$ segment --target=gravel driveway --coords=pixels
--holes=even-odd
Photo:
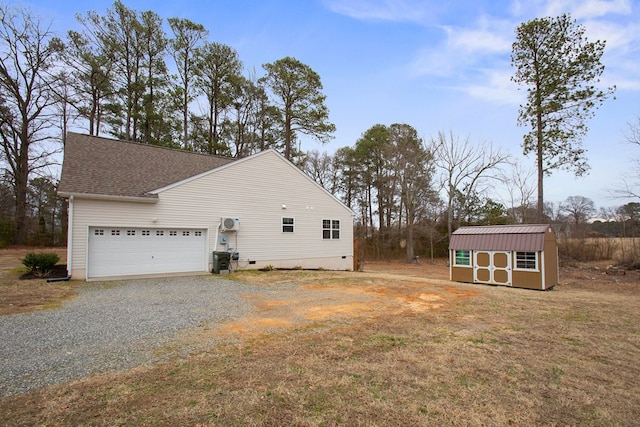
[[[167,357],[188,353],[190,349],[178,345],[172,354],[167,351],[168,345],[175,341],[180,331],[206,324],[221,323],[248,313],[252,308],[241,295],[258,292],[258,287],[226,280],[218,276],[194,276],[162,279],[147,279],[87,284],[79,288],[79,296],[65,303],[62,308],[23,314],[0,316],[0,395],[9,396],[53,384],[63,383],[92,374],[129,369],[136,366],[157,362]]]

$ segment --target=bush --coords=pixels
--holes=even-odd
[[[59,256],[55,253],[28,253],[22,261],[23,265],[27,267],[29,271],[39,275],[46,275],[56,264],[59,260]]]

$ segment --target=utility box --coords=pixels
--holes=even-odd
[[[230,259],[232,254],[228,252],[213,252],[213,272],[217,274],[224,270],[229,270]]]

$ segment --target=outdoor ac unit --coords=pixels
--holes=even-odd
[[[230,231],[237,231],[239,228],[239,218],[225,217],[221,218],[221,231],[225,232]]]

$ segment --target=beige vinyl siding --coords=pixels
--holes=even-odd
[[[240,253],[240,267],[257,268],[261,266],[318,268],[351,269],[353,264],[353,213],[294,166],[283,160],[276,152],[267,151],[252,157],[238,161],[209,173],[160,191],[157,203],[141,203],[83,199],[74,197],[74,213],[72,274],[79,278],[85,275],[87,243],[87,231],[89,226],[119,227],[184,228],[204,229],[208,231],[208,252],[228,249],[216,244],[221,216],[239,218],[241,227],[237,233],[225,233],[230,246]],[[322,238],[322,219],[340,220],[340,240],[327,240]],[[282,216],[295,218],[295,233],[282,233]],[[248,266],[249,259],[257,262]]]
[[[352,256],[353,224],[352,213],[295,167],[284,161],[275,153],[270,151],[244,161],[240,161],[202,177],[182,184],[160,193],[160,203],[172,206],[178,216],[181,208],[186,208],[191,212],[198,210],[211,213],[208,217],[214,230],[223,216],[240,218],[240,229],[236,235],[229,233],[230,246],[237,248],[242,258],[255,260],[333,257],[337,255]],[[338,219],[341,223],[341,238],[337,240],[323,240],[322,235],[322,219]],[[282,217],[292,217],[295,221],[295,233],[282,233]],[[215,248],[215,241],[211,240],[211,247]]]

